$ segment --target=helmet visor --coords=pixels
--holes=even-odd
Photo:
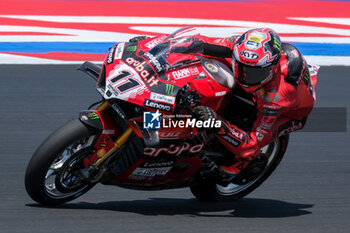
[[[249,66],[236,62],[236,64],[238,67],[238,75],[237,73],[238,81],[242,84],[248,86],[253,86],[258,85],[262,83],[267,79],[271,77],[272,73],[272,66],[264,67],[265,68],[259,67],[253,67]]]

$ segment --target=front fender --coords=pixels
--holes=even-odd
[[[104,126],[103,121],[99,112],[94,110],[84,110],[79,113],[79,120],[84,124],[94,128],[100,131],[102,131],[104,130]]]
[[[92,129],[97,136],[93,144],[94,144],[95,153],[85,159],[84,160],[84,164],[86,168],[88,166],[98,158],[106,154],[110,150],[114,147],[114,143],[115,137],[119,135],[120,129],[116,123],[111,119],[111,116],[101,111],[93,110],[84,110],[79,113],[79,120],[84,124],[88,126]]]
[[[102,134],[106,135],[115,136],[119,134],[120,128],[116,123],[109,115],[104,113],[105,112],[100,112],[96,110],[84,110],[79,113],[79,119],[82,123],[91,127],[97,130]]]

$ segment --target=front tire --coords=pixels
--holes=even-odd
[[[25,187],[27,192],[32,199],[37,202],[44,205],[57,205],[67,202],[80,196],[93,187],[95,185],[81,179],[77,173],[79,169],[83,168],[83,159],[90,155],[92,146],[96,132],[91,127],[84,125],[80,120],[73,120],[55,131],[41,144],[32,157],[27,167],[25,178]]]
[[[283,157],[285,153],[288,143],[288,135],[276,139],[271,143],[263,148],[260,156],[266,156],[267,160],[265,164],[262,159],[256,163],[257,167],[264,164],[264,167],[260,173],[253,178],[250,177],[250,181],[244,182],[244,178],[240,179],[240,182],[235,183],[231,183],[226,186],[220,185],[209,179],[197,178],[195,182],[190,186],[191,191],[196,198],[201,201],[236,201],[242,198],[253,191],[257,188],[269,177],[279,164]],[[242,173],[245,171],[243,169]]]

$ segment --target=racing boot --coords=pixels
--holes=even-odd
[[[242,171],[242,170],[244,166],[243,167],[243,162],[241,161],[238,162],[230,166],[221,166],[219,167],[219,171],[229,176],[235,176]]]
[[[220,172],[228,176],[235,176],[240,173],[245,166],[243,161],[239,161],[230,166],[220,166],[219,169]]]
[[[239,161],[229,166],[221,166],[218,168],[220,179],[219,184],[225,186],[226,186],[233,181],[238,174],[245,168],[248,163],[243,161]]]

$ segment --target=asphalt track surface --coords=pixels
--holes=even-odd
[[[301,132],[291,135],[290,144],[285,157],[273,175],[260,187],[241,201],[234,203],[200,203],[195,199],[187,188],[161,191],[135,191],[114,187],[98,185],[82,197],[65,205],[53,208],[45,207],[35,204],[26,193],[24,187],[24,175],[26,166],[32,154],[44,138],[60,125],[77,117],[79,110],[87,108],[92,102],[99,99],[93,80],[75,70],[75,66],[69,65],[0,65],[0,107],[1,111],[0,132],[0,232],[7,233],[46,232],[59,233],[76,232],[207,232],[267,232],[271,233],[292,232],[338,232],[350,232],[350,161],[349,148],[350,136],[348,132]],[[350,82],[349,76],[350,67],[322,67],[319,74],[318,97],[317,107],[346,107],[349,116]]]

